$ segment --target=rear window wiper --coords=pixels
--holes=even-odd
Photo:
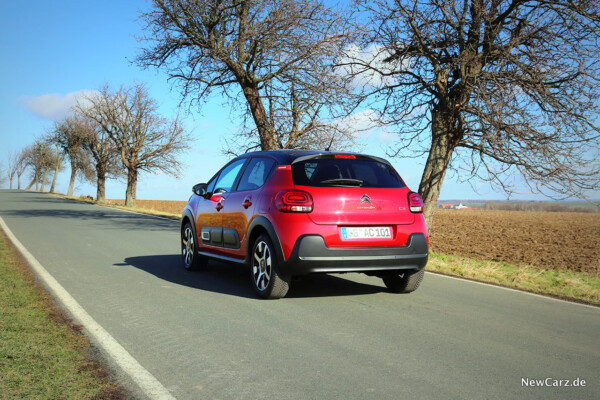
[[[321,184],[326,184],[334,186],[355,186],[359,187],[363,185],[363,181],[358,179],[344,178],[339,178],[337,179],[330,179],[319,182]]]

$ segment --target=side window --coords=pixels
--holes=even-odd
[[[238,191],[255,190],[262,186],[265,182],[269,174],[275,163],[274,160],[267,158],[253,158],[250,162],[243,175],[238,186]]]
[[[232,163],[222,170],[217,181],[214,189],[214,193],[221,193],[230,191],[240,171],[247,159],[241,159]]]

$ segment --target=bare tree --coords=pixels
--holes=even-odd
[[[24,173],[28,166],[27,161],[27,153],[26,149],[23,149],[18,153],[17,154],[15,166],[15,171],[17,178],[17,187],[20,191],[21,187],[21,177],[23,173]]]
[[[47,173],[53,164],[50,147],[44,138],[38,138],[33,144],[26,148],[26,164],[32,168],[32,180],[25,190],[30,190],[35,184],[35,190],[41,189],[42,192],[44,190],[47,179]]]
[[[122,87],[115,92],[107,86],[102,87],[97,94],[86,97],[87,106],[77,105],[77,112],[82,115],[95,121],[105,132],[114,144],[120,156],[120,161],[127,171],[126,206],[135,206],[137,183],[139,170],[148,172],[158,170],[171,174],[177,175],[181,166],[178,157],[182,151],[188,148],[191,138],[185,131],[177,119],[171,120],[160,117],[157,108],[157,102],[149,96],[143,84],[135,84],[130,87]]]
[[[4,169],[1,163],[0,164],[0,186],[1,186],[6,182],[8,175],[8,171],[5,173]]]
[[[167,69],[171,79],[181,84],[184,99],[190,97],[193,103],[203,101],[214,90],[220,91],[252,124],[244,129],[247,150],[259,147],[264,150],[282,148],[322,147],[324,143],[348,141],[352,137],[337,122],[336,118],[349,112],[350,94],[348,78],[334,71],[335,61],[349,36],[345,19],[317,0],[230,0],[186,1],[153,0],[153,9],[142,15],[147,24],[145,41],[148,45],[137,59],[140,65]]]
[[[16,175],[19,156],[19,153],[11,151],[9,151],[7,155],[7,169],[6,173],[9,181],[9,189],[11,189],[12,191],[13,185],[13,181]]]
[[[466,170],[469,179],[477,176],[511,193],[511,181],[525,181],[532,191],[554,196],[577,196],[599,187],[599,131],[598,119],[600,87],[600,19],[598,11],[600,3],[590,0],[379,0],[360,2],[372,22],[371,32],[365,39],[363,48],[375,54],[374,61],[354,60],[352,68],[355,75],[376,73],[382,84],[375,87],[365,86],[384,123],[395,125],[399,132],[400,145],[394,154],[409,155],[420,142],[423,153],[428,155],[419,190],[425,201],[425,215],[429,224],[448,167]]]
[[[94,160],[97,188],[96,200],[100,202],[105,201],[105,186],[107,177],[117,177],[123,175],[120,166],[120,152],[117,152],[117,148],[105,129],[93,119],[82,115],[82,111],[76,111],[79,115],[80,120],[83,125],[82,134],[83,132],[83,145],[85,150],[89,152],[90,156]],[[82,110],[86,110],[86,105],[82,105],[77,109]]]
[[[76,116],[69,116],[59,121],[55,122],[49,137],[49,142],[57,145],[60,149],[62,154],[66,155],[69,159],[71,168],[71,173],[67,195],[72,197],[75,180],[79,173],[84,179],[89,179],[94,180],[89,156],[83,149],[86,126],[84,121]]]

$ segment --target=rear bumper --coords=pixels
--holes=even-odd
[[[428,249],[426,237],[421,232],[410,235],[406,247],[380,248],[328,248],[325,244],[324,239],[318,235],[305,235],[300,237],[294,246],[290,257],[280,265],[280,269],[283,274],[294,276],[312,273],[361,272],[377,275],[396,271],[422,269],[426,265],[428,258]]]

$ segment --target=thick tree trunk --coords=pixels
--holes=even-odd
[[[424,215],[430,234],[432,230],[432,220],[443,182],[453,152],[456,146],[457,140],[451,129],[452,121],[449,113],[443,113],[436,111],[432,111],[432,143],[419,188],[419,193],[423,199],[424,203]]]
[[[12,190],[13,186],[13,179],[12,177],[10,178],[9,189]]]
[[[19,174],[17,177],[17,182],[18,186],[17,189],[20,190],[21,190],[21,179],[20,181],[21,176]]]
[[[105,200],[105,190],[106,172],[97,166],[97,193],[96,200],[99,202],[104,202]]]
[[[126,193],[125,205],[129,207],[134,207],[135,205],[136,196],[137,182],[137,178],[138,172],[136,168],[129,168],[127,177],[128,179]]]
[[[49,168],[46,168],[44,171],[42,180],[41,185],[41,191],[44,192],[45,190],[45,186],[47,179],[48,172]]]
[[[72,160],[71,163],[71,172],[70,181],[67,193],[68,196],[73,196],[74,185],[76,176],[77,169],[75,164]]]
[[[259,135],[261,147],[262,151],[270,150],[274,150],[279,148],[276,140],[275,133],[272,126],[270,124],[259,91],[257,87],[248,85],[249,86],[244,86],[243,92],[248,104],[257,128]]]

